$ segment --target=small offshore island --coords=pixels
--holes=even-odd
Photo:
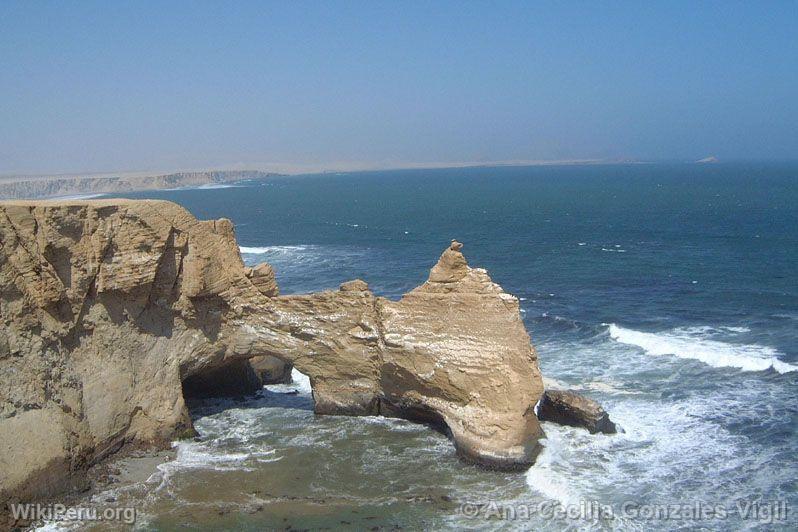
[[[179,205],[167,201],[110,199],[82,201],[21,201],[0,203],[0,278],[3,327],[0,337],[0,379],[3,409],[0,418],[0,503],[39,500],[87,487],[86,469],[124,449],[166,447],[175,439],[193,436],[194,430],[185,399],[253,393],[272,377],[282,379],[288,364],[310,377],[316,414],[399,417],[427,423],[449,435],[462,459],[491,469],[522,470],[534,464],[543,435],[535,409],[545,391],[536,355],[520,316],[518,299],[492,282],[486,270],[469,267],[458,243],[454,240],[431,271],[427,282],[395,301],[375,296],[361,280],[346,282],[336,291],[280,296],[271,266],[244,267],[230,220],[199,221]],[[592,432],[616,430],[598,405],[575,394],[559,394],[544,402],[547,420],[586,427]]]

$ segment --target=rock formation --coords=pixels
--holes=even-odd
[[[395,302],[374,296],[363,281],[346,282],[339,290],[303,295],[279,296],[270,266],[244,267],[230,220],[198,221],[182,207],[166,201],[115,200],[0,203],[0,501],[36,499],[75,486],[86,467],[125,446],[162,446],[192,430],[184,396],[246,391],[257,386],[248,358],[277,357],[310,377],[317,414],[398,416],[434,423],[450,435],[460,456],[476,463],[504,469],[526,468],[533,463],[542,434],[533,408],[544,391],[535,353],[520,317],[518,300],[493,283],[485,270],[468,267],[456,241],[447,249],[425,283]]]
[[[538,416],[541,421],[551,421],[559,424],[585,428],[592,434],[598,433],[613,434],[617,432],[616,425],[610,420],[609,416],[597,402],[571,391],[561,390],[546,390],[541,399],[538,409]]]
[[[255,374],[259,380],[260,385],[273,384],[286,384],[292,382],[292,364],[286,362],[276,357],[270,356],[257,356],[249,359],[249,363]]]

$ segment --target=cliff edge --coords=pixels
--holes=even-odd
[[[79,486],[87,467],[124,446],[162,446],[192,430],[184,396],[209,392],[214,385],[245,386],[236,376],[250,357],[273,356],[291,364],[310,378],[317,414],[396,416],[433,423],[449,434],[460,456],[467,460],[500,469],[524,469],[534,463],[542,433],[533,408],[544,390],[535,352],[521,320],[518,300],[493,283],[485,270],[469,267],[458,243],[454,241],[432,269],[428,281],[394,302],[373,295],[364,281],[345,282],[338,290],[304,295],[279,296],[272,269],[267,264],[248,269],[243,264],[230,220],[198,221],[184,208],[166,201],[113,200],[0,202],[0,502],[34,500]]]

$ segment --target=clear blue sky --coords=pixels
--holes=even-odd
[[[338,160],[380,163],[594,158],[693,159],[714,155],[722,159],[798,159],[798,1],[707,2],[440,2],[145,2],[141,1],[53,2],[4,0],[0,5],[0,173],[146,170],[251,165],[264,162],[326,163]]]

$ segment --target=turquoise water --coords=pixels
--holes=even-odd
[[[768,523],[740,517],[735,504],[756,501],[763,505],[783,500],[798,512],[798,281],[798,164],[626,165],[481,168],[352,173],[280,178],[219,189],[152,192],[131,195],[176,200],[200,218],[232,218],[246,262],[268,261],[275,267],[283,294],[336,288],[340,282],[360,277],[378,294],[394,299],[424,281],[430,268],[452,237],[462,241],[470,265],[487,268],[495,281],[521,299],[525,322],[537,347],[544,376],[599,400],[625,432],[616,436],[590,436],[584,431],[544,424],[548,439],[538,464],[522,475],[487,472],[459,463],[445,438],[422,427],[399,421],[314,417],[307,388],[296,395],[282,395],[285,389],[267,390],[247,403],[206,403],[195,411],[202,441],[180,444],[178,459],[146,486],[144,529],[173,529],[187,523],[210,528],[309,527],[438,527],[546,529],[769,528]],[[611,506],[616,517],[488,519],[463,515],[463,502],[576,506],[587,500]],[[650,520],[622,512],[623,505],[693,505],[697,502],[729,508],[727,518]],[[775,526],[796,526],[798,520],[791,514]],[[210,511],[222,500],[233,510]]]

